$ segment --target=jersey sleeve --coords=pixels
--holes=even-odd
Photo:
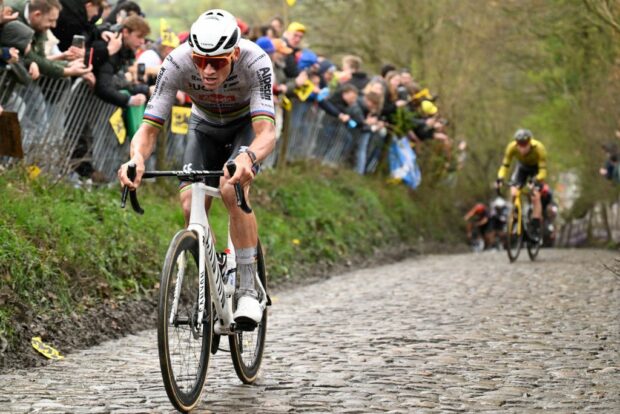
[[[250,101],[250,109],[252,121],[266,120],[275,124],[275,114],[273,98],[273,91],[272,86],[275,79],[271,61],[265,53],[265,58],[261,59],[262,64],[255,69],[253,74],[254,80],[251,92]]]
[[[498,179],[506,179],[510,166],[512,159],[514,156],[514,148],[516,144],[513,140],[506,148],[505,153],[503,159],[502,164],[498,172]]]
[[[170,113],[171,109],[175,102],[177,90],[179,89],[179,80],[180,72],[170,54],[164,62],[158,74],[154,92],[148,102],[143,118],[143,122],[162,129]]]

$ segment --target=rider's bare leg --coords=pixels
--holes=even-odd
[[[533,209],[532,214],[532,218],[541,220],[542,222],[542,208],[540,192],[538,189],[534,188],[532,192],[532,198],[531,196]]]

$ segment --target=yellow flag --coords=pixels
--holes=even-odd
[[[292,108],[292,104],[291,100],[287,97],[286,96],[282,96],[281,100],[281,104],[282,108],[286,111],[290,111]]]
[[[294,92],[302,102],[306,101],[310,95],[313,91],[315,85],[309,80],[308,80],[303,84],[295,88]]]
[[[34,180],[40,175],[41,171],[41,170],[38,166],[34,165],[30,165],[32,166],[27,167],[28,177],[30,180]]]
[[[297,0],[286,0],[288,5],[292,7],[293,6],[295,5],[296,1]]]
[[[169,25],[165,19],[161,18],[160,21],[160,32],[161,42],[163,46],[168,46],[174,48],[178,47],[180,43],[178,36],[174,33]]]
[[[117,110],[113,113],[109,119],[109,122],[115,134],[120,145],[122,145],[125,141],[127,134],[123,118],[122,108],[117,108]]]
[[[172,110],[171,133],[185,135],[188,133],[188,123],[191,112],[191,108],[182,106],[173,106]]]

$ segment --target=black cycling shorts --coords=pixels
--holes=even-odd
[[[535,177],[538,173],[538,166],[526,166],[519,162],[518,161],[516,167],[512,175],[510,184],[518,187],[522,187],[526,184],[528,177]]]
[[[231,125],[221,126],[213,126],[192,113],[189,120],[189,124],[186,147],[183,159],[184,168],[191,164],[191,170],[221,170],[227,161],[236,157],[238,151],[241,146],[249,146],[254,137],[251,118],[240,120]],[[219,178],[206,178],[205,183],[210,186],[219,187]],[[183,187],[188,183],[182,183]]]
[[[478,230],[480,234],[480,235],[484,235],[492,230],[490,218],[485,223],[479,226],[478,225]]]

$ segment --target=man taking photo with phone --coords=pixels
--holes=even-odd
[[[60,0],[62,7],[56,26],[51,30],[59,41],[58,46],[60,51],[65,52],[70,50],[74,47],[82,51],[81,58],[84,58],[84,49],[90,47],[96,36],[95,22],[100,18],[102,12],[103,0]],[[78,44],[74,44],[74,38],[76,35],[84,37],[84,43],[81,49]]]
[[[134,15],[125,19],[118,33],[104,32],[101,39],[93,43],[94,54],[93,65],[96,79],[95,94],[102,100],[122,108],[129,106],[139,106],[146,103],[148,92],[148,85],[130,82],[126,77],[116,76],[120,72],[127,74],[135,59],[135,52],[145,43],[145,38],[150,32],[150,28],[144,17]],[[122,92],[123,89],[129,93]]]
[[[84,64],[83,60],[78,58],[68,63],[51,60],[46,55],[45,48],[45,44],[47,40],[47,31],[56,27],[58,18],[62,9],[62,6],[59,0],[13,0],[6,2],[11,8],[19,13],[18,19],[36,31],[32,43],[32,48],[31,52],[24,56],[24,61],[33,79],[37,79],[41,75],[49,76],[53,78],[81,76],[91,72],[92,68],[88,67]]]

